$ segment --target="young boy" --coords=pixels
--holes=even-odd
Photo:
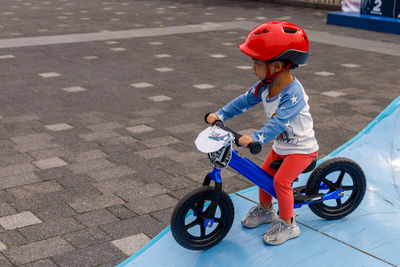
[[[265,223],[275,222],[263,236],[264,242],[271,245],[277,245],[300,235],[300,230],[293,217],[293,190],[291,185],[298,175],[307,168],[317,156],[318,145],[314,135],[312,118],[309,110],[308,97],[299,81],[291,74],[290,69],[294,69],[300,64],[304,64],[308,56],[309,44],[308,38],[303,29],[291,23],[280,21],[271,21],[259,25],[249,33],[243,43],[239,45],[241,51],[252,58],[254,74],[260,79],[250,90],[237,98],[215,113],[211,113],[206,117],[207,122],[211,124],[216,120],[226,121],[242,113],[262,101],[267,117],[267,123],[259,130],[250,136],[244,135],[239,140],[239,144],[244,147],[253,142],[265,143],[274,139],[273,146],[261,168],[269,174],[274,177],[274,188],[277,195],[279,210],[279,218],[272,205],[272,197],[259,187],[259,202],[241,221],[244,227],[253,228]],[[284,160],[278,170],[270,167],[271,161]]]

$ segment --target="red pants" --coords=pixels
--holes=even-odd
[[[294,203],[293,194],[292,183],[311,163],[317,156],[318,152],[316,152],[309,154],[300,154],[278,155],[272,148],[261,167],[261,168],[274,178],[273,184],[277,195],[279,210],[279,216],[283,219],[290,219],[293,215],[293,207]],[[272,202],[272,196],[267,193],[259,187],[259,198],[260,202]],[[273,161],[280,160],[283,159],[283,162],[278,171],[270,168],[270,163]]]

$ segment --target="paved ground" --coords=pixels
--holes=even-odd
[[[196,152],[193,142],[198,132],[204,128],[203,115],[209,111],[214,111],[255,83],[255,77],[248,68],[251,62],[236,48],[253,24],[269,20],[288,20],[304,27],[310,34],[312,51],[307,65],[294,72],[308,92],[321,156],[325,155],[355,135],[400,93],[398,77],[400,73],[399,36],[326,25],[326,11],[253,1],[223,0],[213,1],[187,0],[183,1],[75,0],[3,0],[0,11],[0,147],[0,266],[113,266],[124,260],[169,224],[169,217],[174,206],[182,196],[200,184],[209,167],[205,155]],[[265,121],[261,105],[230,122],[230,126],[245,133],[261,127]],[[225,190],[231,193],[252,185],[232,171],[224,170]],[[268,149],[267,144],[262,155],[249,157],[260,164]],[[42,45],[52,39],[54,44]]]

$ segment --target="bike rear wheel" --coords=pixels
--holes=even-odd
[[[176,241],[183,247],[193,250],[202,250],[210,248],[220,242],[228,233],[232,225],[234,217],[234,209],[232,201],[228,194],[223,191],[216,191],[212,186],[203,186],[203,187],[196,189],[187,195],[178,203],[173,212],[171,219],[171,231]],[[210,227],[205,226],[206,217],[211,201],[215,200],[217,194],[217,206],[213,225]]]
[[[356,162],[346,158],[334,158],[326,161],[319,165],[312,173],[307,181],[306,190],[306,195],[315,195],[321,193],[326,194],[340,189],[344,190],[344,195],[342,198],[326,200],[309,205],[311,211],[322,218],[330,220],[343,218],[355,210],[361,202],[366,192],[366,181],[364,172]]]

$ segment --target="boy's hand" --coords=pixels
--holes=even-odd
[[[214,125],[212,124],[217,120],[219,120],[219,116],[218,118],[217,114],[213,113],[212,113],[208,114],[208,115],[206,119],[208,124],[209,123],[210,125]]]
[[[247,147],[249,144],[254,142],[253,138],[251,136],[247,135],[243,135],[238,141],[240,146]]]

